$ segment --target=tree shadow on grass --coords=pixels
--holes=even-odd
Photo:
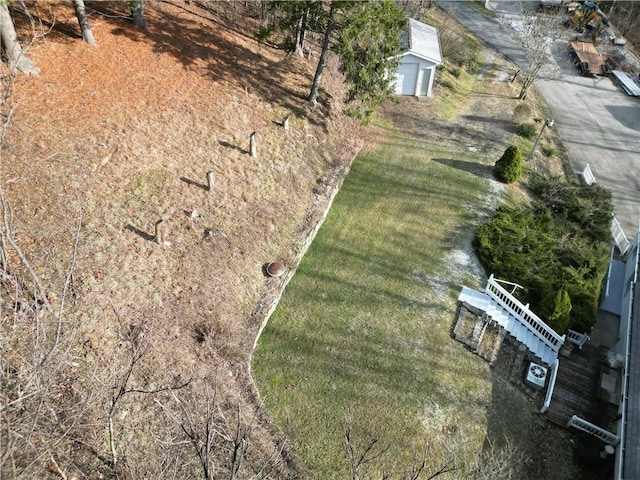
[[[487,116],[471,115],[462,115],[461,118],[470,121],[489,123],[498,125],[499,128],[506,122],[499,118],[491,117]]]
[[[155,235],[152,235],[130,224],[127,224],[124,228],[129,231],[134,233],[138,235],[142,238],[147,241],[155,241]]]
[[[230,148],[238,151],[243,154],[247,154],[251,153],[247,150],[237,145],[235,145],[229,142],[221,140],[218,143],[223,146],[227,148]]]
[[[481,164],[480,163],[456,159],[446,158],[434,158],[433,161],[440,163],[440,164],[455,168],[472,174],[482,178],[493,178],[493,166]]]
[[[182,176],[181,178],[180,176],[180,181],[181,181],[187,184],[187,185],[194,186],[206,191],[209,191],[209,187],[206,185],[190,179],[186,177]]]

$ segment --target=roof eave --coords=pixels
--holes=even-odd
[[[411,55],[438,65],[443,64],[442,59],[439,59],[428,57],[420,53],[416,52],[412,50],[408,50],[397,56],[402,57],[403,57],[410,54]]]

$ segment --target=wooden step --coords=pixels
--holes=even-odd
[[[512,335],[520,342],[524,344],[524,339],[527,331],[525,327],[514,317],[510,317],[513,319],[514,326],[513,327],[513,331]]]
[[[534,347],[534,339],[537,344],[537,339],[533,332],[527,329],[527,330],[524,337],[523,342],[527,347],[535,352],[537,351],[531,347]]]
[[[457,301],[466,303],[476,308],[486,311],[488,306],[491,301],[488,295],[482,292],[477,291],[463,286]]]

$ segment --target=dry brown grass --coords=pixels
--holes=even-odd
[[[102,13],[91,16],[97,49],[69,36],[77,28],[71,7],[65,4],[41,3],[39,13],[44,17],[55,11],[56,25],[44,41],[34,44],[28,53],[42,71],[38,77],[19,77],[13,97],[16,107],[3,152],[1,178],[14,211],[16,238],[45,283],[55,304],[70,263],[76,221],[82,217],[81,236],[65,322],[77,326],[78,377],[96,374],[97,383],[108,384],[110,376],[127,360],[122,352],[122,328],[145,322],[152,347],[134,378],[142,386],[168,383],[172,377],[194,378],[194,384],[213,375],[228,405],[240,402],[250,418],[257,414],[245,363],[259,324],[252,314],[266,285],[262,265],[277,258],[287,264],[294,254],[315,197],[314,188],[351,159],[358,146],[360,126],[341,114],[341,78],[333,63],[324,75],[320,106],[313,110],[305,99],[315,64],[261,45],[247,35],[226,27],[224,21],[193,5],[148,2],[146,15],[150,25],[147,31],[136,30],[127,20],[117,18],[116,3],[96,4]],[[158,414],[138,398],[125,405],[124,411],[131,410],[125,429],[143,429]],[[166,223],[169,247],[153,243],[154,225],[161,218]],[[87,434],[87,441],[100,451],[103,426]],[[258,132],[258,158],[248,156],[249,133]],[[140,442],[126,441],[125,451],[148,447],[149,435],[140,435]],[[215,190],[212,195],[204,189],[207,171],[215,172]],[[267,450],[271,448],[268,429],[258,424]],[[278,123],[287,115],[292,115],[288,133]],[[105,425],[98,406],[94,412],[97,424]]]
[[[235,30],[218,3],[212,12],[178,2],[148,2],[148,31],[138,31],[118,15],[116,2],[94,3],[102,12],[91,17],[98,48],[92,48],[73,37],[77,27],[70,5],[39,2],[37,11],[45,21],[55,12],[56,22],[48,37],[34,44],[28,53],[42,71],[38,77],[19,77],[13,97],[16,107],[1,158],[0,181],[13,208],[16,239],[45,283],[52,304],[59,305],[62,285],[71,265],[76,223],[82,219],[77,262],[66,302],[65,332],[73,332],[67,348],[74,362],[63,369],[70,387],[90,405],[83,413],[78,443],[60,461],[72,459],[87,471],[106,471],[96,455],[107,456],[105,417],[113,384],[120,380],[129,360],[124,334],[134,325],[145,325],[149,351],[133,376],[133,386],[151,390],[193,378],[186,396],[203,405],[205,382],[217,383],[225,410],[239,404],[253,424],[258,450],[266,455],[281,437],[259,409],[245,363],[259,325],[255,310],[263,293],[274,285],[264,278],[262,265],[277,258],[287,264],[297,255],[306,223],[316,218],[318,191],[351,159],[363,135],[359,125],[342,115],[341,78],[334,63],[324,74],[320,107],[311,109],[305,99],[315,64],[259,44],[250,37],[251,22]],[[145,461],[144,455],[164,455],[154,438],[167,419],[148,396],[129,395],[116,414],[119,452],[131,463],[130,475],[146,476],[135,468]],[[487,155],[499,154],[507,134],[489,135],[491,123],[461,121],[465,136],[485,136],[479,147]],[[434,143],[448,144],[463,136],[437,120],[437,128],[419,125]],[[403,102],[397,111],[389,110],[397,126],[418,125],[401,117],[422,114],[416,103]],[[167,224],[169,247],[153,243],[154,225],[161,218]],[[249,134],[255,130],[259,135],[258,158],[247,155]],[[216,184],[213,196],[204,189],[206,171],[215,172]],[[3,329],[13,314],[8,303],[3,304]],[[291,114],[291,130],[287,132],[277,123]],[[301,470],[294,461],[275,476]],[[9,262],[19,274],[19,262],[13,255]],[[25,316],[19,328],[30,328]],[[24,338],[15,345],[29,348]]]

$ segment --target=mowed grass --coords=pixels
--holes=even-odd
[[[383,124],[385,139],[376,149],[363,153],[356,160],[320,232],[302,262],[259,341],[253,360],[253,370],[264,404],[282,430],[286,432],[313,479],[350,478],[344,432],[346,415],[350,416],[357,455],[374,438],[380,438],[373,451],[384,454],[362,467],[371,474],[406,472],[426,447],[431,470],[452,460],[461,469],[446,478],[459,478],[482,450],[487,426],[487,409],[491,403],[492,381],[488,365],[450,338],[449,333],[455,314],[456,298],[463,283],[474,285],[479,281],[474,269],[453,269],[450,263],[453,252],[466,252],[479,210],[485,205],[491,182],[464,167],[490,161],[468,152],[448,152],[403,135]]]

